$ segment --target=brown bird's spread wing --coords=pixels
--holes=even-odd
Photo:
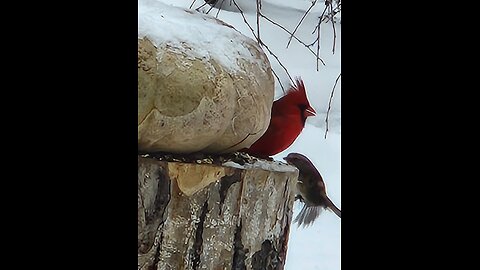
[[[299,214],[298,214],[294,220],[294,222],[299,224],[297,225],[305,227],[312,225],[315,219],[319,216],[323,209],[323,207],[321,206],[310,205],[309,207],[306,202],[303,207]]]

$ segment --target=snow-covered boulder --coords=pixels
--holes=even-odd
[[[143,152],[163,151],[180,153],[201,152],[232,152],[251,145],[266,131],[269,123],[274,94],[274,81],[270,64],[266,55],[255,41],[243,35],[231,26],[213,17],[190,10],[170,6],[155,0],[139,0],[138,13],[138,149]]]

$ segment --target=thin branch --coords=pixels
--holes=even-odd
[[[326,128],[324,137],[326,140],[328,129],[328,121],[329,113],[331,109],[331,105],[335,89],[339,79],[341,75],[341,72],[336,79],[335,82],[335,83],[331,92],[331,95],[330,95],[328,107],[325,121],[326,125]]]
[[[204,0],[204,3],[200,5],[200,6],[195,9],[196,11],[200,11],[200,9],[207,5],[209,5],[209,9],[205,12],[203,13],[208,14],[209,14],[217,4],[219,0]],[[221,10],[225,0],[222,0],[220,3],[220,5],[217,11],[216,18],[218,18],[218,15],[220,11]],[[193,5],[196,1],[197,0],[194,0],[190,7],[190,9],[191,9]]]
[[[272,72],[275,77],[276,77],[277,81],[278,81],[283,93],[285,94],[286,92],[284,87],[280,79],[274,70],[272,68]]]
[[[189,9],[192,9],[193,5],[195,4],[196,0],[193,0],[193,1],[190,6]]]
[[[321,20],[320,18],[317,26],[317,37],[316,41],[317,43],[317,48],[316,52],[318,56],[320,53],[320,30],[321,24]],[[317,60],[316,64],[316,68],[318,72],[319,70],[319,65]]]
[[[205,13],[207,14],[211,13],[209,12],[212,11],[214,7],[214,5],[210,5],[209,8]],[[203,6],[205,6],[203,5],[200,7],[198,8],[201,8]],[[225,0],[222,0],[222,4],[223,2]],[[218,16],[218,11],[217,13],[217,18]]]
[[[318,63],[318,61],[321,61],[324,66],[326,65],[324,61],[310,48],[313,44],[312,45],[308,45],[304,42],[298,38],[292,33],[284,27],[267,17],[261,13],[260,12],[260,16],[276,26],[280,28],[289,34],[294,38],[301,44],[305,46],[316,58]],[[317,66],[317,72],[318,70],[318,65]]]
[[[304,14],[292,33],[291,37],[290,37],[288,42],[287,45],[287,49],[291,41],[293,36],[299,27],[302,23],[303,21],[310,11],[314,6],[316,4],[317,0],[314,0],[311,5]]]
[[[314,34],[315,32],[315,31],[319,30],[321,22],[322,22],[322,19],[326,11],[327,8],[326,5],[322,13],[318,18],[319,18],[319,22],[318,23],[314,29],[311,34]],[[315,44],[315,42],[319,40],[319,38],[315,39],[309,46],[313,46],[311,45]]]
[[[196,8],[195,11],[200,12],[200,9],[207,5],[207,3],[203,3],[203,4]],[[212,6],[210,6],[209,10],[205,13],[208,14],[208,13],[212,8]]]
[[[220,7],[218,9],[215,17],[218,18],[219,13],[225,1],[226,0],[222,0],[221,4],[220,2]],[[213,6],[212,7],[213,9]]]
[[[274,25],[278,27],[290,35],[289,40],[286,47],[288,48],[293,38],[298,42],[306,47],[310,53],[314,55],[316,59],[316,69],[319,70],[319,65],[320,61],[325,67],[326,63],[320,57],[320,49],[321,23],[329,19],[333,21],[333,17],[340,11],[340,0],[335,0],[336,6],[337,7],[333,8],[332,0],[325,0],[325,8],[319,18],[319,21],[312,34],[317,30],[317,37],[311,44],[307,44],[298,38],[295,34],[305,19],[308,14],[317,3],[317,0],[313,0],[310,6],[303,15],[293,32],[291,32],[281,25],[264,15],[261,11],[262,4],[261,0],[256,0],[256,30],[249,24],[243,11],[235,0],[229,0],[236,6],[244,21],[250,30],[253,36],[261,47],[265,48],[284,70],[292,83],[293,80],[287,69],[280,60],[278,56],[261,40],[260,22],[260,18],[263,18]],[[205,1],[197,10],[204,6],[206,2],[213,3],[207,13],[208,13],[212,10],[213,6],[217,4],[218,0],[216,1]],[[272,70],[284,93],[285,90],[281,81],[273,69]],[[334,23],[332,22],[334,34],[333,54],[335,50],[336,31]],[[216,16],[217,17],[225,1],[226,0],[222,0],[218,9]],[[316,52],[311,48],[316,44]],[[197,0],[194,0],[191,5],[192,7]],[[325,15],[328,7],[329,14]]]
[[[331,19],[333,30],[333,37],[334,35],[333,42],[332,52],[333,54],[335,53],[336,37],[336,30],[333,16],[334,16],[333,10],[333,6],[330,2],[330,15],[332,16]]]
[[[250,26],[250,25],[247,20],[242,10],[241,9],[237,4],[235,0],[232,0],[234,4],[239,10],[242,17],[245,23],[248,27],[252,33],[254,37],[258,40],[257,35],[256,37],[254,29]]]
[[[341,3],[340,1],[336,1],[336,5],[334,9],[332,4],[332,9],[331,9],[329,14],[323,19],[326,20],[334,20],[335,16],[340,12],[341,12]]]
[[[332,22],[333,32],[333,42],[332,51],[333,55],[335,53],[336,41],[336,36],[335,19],[335,15],[339,13],[341,10],[341,4],[340,0],[336,0],[335,3],[336,3],[336,7],[334,9],[332,2],[332,0],[329,0],[325,1],[326,8],[329,7],[329,13],[325,15],[324,14],[325,10],[319,18],[319,26],[321,22],[324,22],[329,20]]]
[[[317,33],[317,37],[315,41],[311,44],[315,44],[316,41],[317,43],[317,52],[316,50],[317,55],[320,55],[320,32],[322,19],[327,9],[327,7],[326,5],[320,17],[317,25],[313,32],[314,33],[316,29]],[[317,59],[316,66],[317,71],[319,71],[319,66],[318,61]]]
[[[258,41],[260,46],[264,47],[277,61],[281,67],[282,67],[292,83],[293,83],[293,80],[289,73],[287,69],[281,62],[277,56],[269,49],[267,45],[260,40],[258,38],[255,33],[255,30],[251,27],[246,18],[243,12],[239,6],[237,4],[235,0],[232,0],[234,4],[239,10],[242,17],[245,23],[248,27],[250,30],[252,34]],[[278,76],[276,76],[279,81],[280,85],[281,83],[279,79]],[[285,92],[284,88],[282,86],[282,90]],[[273,67],[272,70],[273,72]]]
[[[259,42],[261,42],[260,33],[260,10],[261,0],[256,0],[256,15],[257,31],[257,38]]]
[[[287,75],[292,83],[294,82],[294,81],[289,73],[287,69],[275,54],[269,49],[267,45],[262,42],[262,44],[261,44],[270,54],[271,55],[276,59],[279,64],[284,70]]]

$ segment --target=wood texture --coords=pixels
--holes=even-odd
[[[277,165],[266,171],[265,163],[261,166],[250,165],[247,169],[216,165],[160,161],[152,158],[139,157],[138,164],[138,269],[146,270],[161,269],[206,269],[210,270],[225,269],[283,269],[286,257],[287,243],[295,193],[295,185],[298,175],[297,169],[288,165]]]

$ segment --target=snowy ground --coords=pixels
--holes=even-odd
[[[333,41],[333,28],[331,24],[321,24],[321,47],[320,56],[325,63],[316,72],[316,61],[312,53],[307,50],[305,46],[293,40],[287,49],[286,46],[288,42],[289,34],[265,20],[261,20],[260,25],[262,40],[279,59],[288,70],[292,77],[301,76],[304,81],[310,103],[317,112],[317,116],[308,118],[305,128],[293,145],[273,158],[280,160],[291,152],[299,152],[309,157],[323,176],[327,189],[327,193],[333,202],[341,209],[341,130],[340,126],[341,96],[341,78],[336,86],[329,115],[329,131],[325,139],[325,117],[327,112],[330,96],[337,77],[341,71],[340,63],[341,55],[341,24],[337,23],[335,27],[336,34],[335,47],[335,54],[332,53]],[[306,228],[300,228],[295,225],[291,227],[286,266],[286,270],[312,270],[316,269],[329,270],[339,270],[341,266],[341,220],[330,211],[325,211],[315,222],[313,226]],[[262,10],[264,14],[290,31],[294,29],[306,10],[310,7],[312,0],[262,0]],[[296,36],[307,44],[312,43],[315,39],[313,32],[324,7],[323,0],[318,2],[298,29]],[[246,36],[253,37],[252,33],[239,13],[224,11],[212,10],[208,13],[232,25]],[[255,0],[235,0],[238,4],[246,10],[245,16],[252,27],[256,30]],[[272,67],[279,77],[283,84],[288,84],[288,77],[281,66],[273,56],[267,52]],[[195,0],[157,0],[168,4],[188,8]],[[280,97],[283,92],[276,81],[276,97]],[[295,217],[300,209],[300,204],[296,202],[294,212]],[[196,8],[203,4],[202,0],[197,0],[192,7]],[[201,10],[208,11],[209,5]]]

